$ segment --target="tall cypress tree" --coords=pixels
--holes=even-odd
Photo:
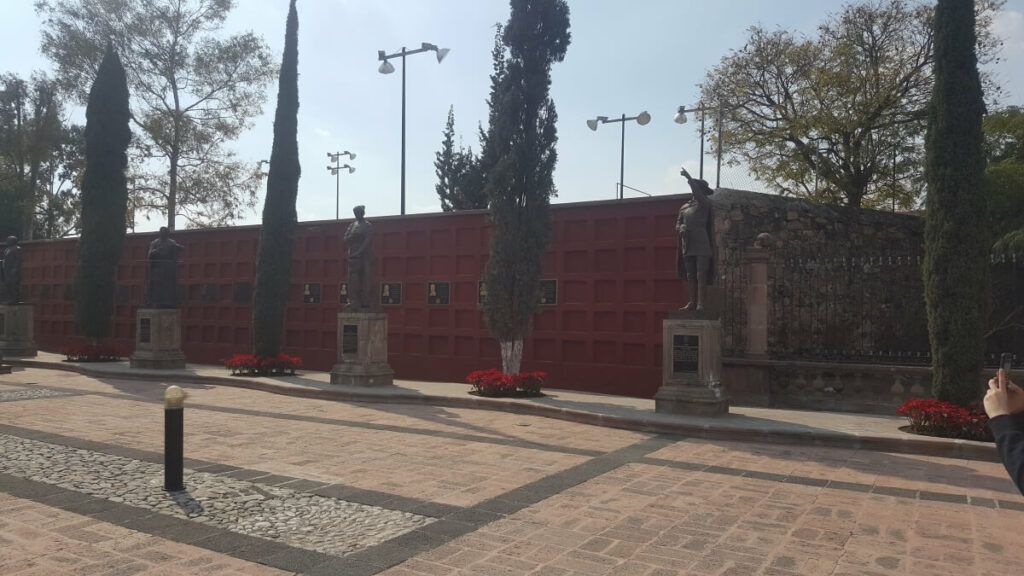
[[[279,89],[274,128],[274,134],[258,254],[253,311],[254,354],[264,356],[279,354],[282,346],[285,313],[291,276],[291,257],[297,220],[296,201],[301,170],[299,160],[297,137],[297,116],[299,106],[297,68],[298,61],[297,42],[298,24],[295,0],[291,0],[286,26],[285,44],[279,82]]]
[[[553,172],[557,159],[556,110],[550,95],[550,71],[552,63],[562,61],[570,42],[569,8],[564,0],[511,0],[511,15],[502,32],[502,41],[508,52],[508,60],[503,60],[504,70],[497,70],[501,89],[491,95],[491,123],[487,137],[489,151],[497,161],[489,171],[486,184],[494,226],[485,278],[488,294],[484,309],[489,329],[501,345],[503,371],[509,374],[520,370],[524,338],[529,332],[539,301],[539,276],[551,229],[550,198],[555,192]]]
[[[984,351],[984,330],[986,321],[989,235],[986,219],[987,209],[983,186],[985,163],[982,126],[984,107],[982,89],[977,66],[974,0],[938,0],[934,21],[935,80],[930,107],[926,148],[927,207],[925,236],[926,252],[924,267],[925,289],[933,365],[933,393],[940,399],[964,405],[977,400],[980,393],[979,380]]]
[[[81,197],[81,235],[78,245],[78,260],[75,296],[76,317],[79,333],[95,342],[108,336],[115,304],[114,299],[117,267],[126,231],[127,202],[128,192],[125,171],[128,164],[127,149],[131,140],[129,98],[125,71],[116,52],[109,46],[99,67],[90,93],[86,111],[85,146],[86,165],[83,178]]]

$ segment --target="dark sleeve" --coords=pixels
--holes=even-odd
[[[1024,414],[998,416],[990,420],[989,425],[993,433],[1000,456],[1010,476],[1023,496],[1024,494]]]

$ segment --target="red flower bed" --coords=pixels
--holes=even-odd
[[[995,441],[987,424],[989,419],[982,408],[976,405],[966,408],[942,401],[931,399],[910,399],[897,409],[897,413],[907,417],[912,432],[923,435],[991,442]]]
[[[533,397],[542,396],[541,389],[548,375],[542,371],[522,372],[514,374],[507,374],[497,369],[474,371],[468,375],[466,381],[474,386],[471,393],[489,397]]]
[[[273,357],[258,356],[250,354],[237,354],[224,361],[224,366],[230,369],[233,375],[248,376],[281,375],[294,375],[296,369],[301,368],[302,362],[301,357],[288,355],[283,353]]]
[[[118,361],[122,356],[115,347],[107,345],[78,345],[74,346],[68,346],[60,349],[59,353],[65,356],[67,362],[111,362]]]

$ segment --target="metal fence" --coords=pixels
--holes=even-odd
[[[913,252],[869,256],[825,257],[819,254],[780,254],[770,265],[769,297],[770,305],[769,337],[772,355],[779,358],[879,364],[930,365],[929,344],[922,272],[923,253]],[[1024,357],[1024,257],[1011,256],[992,260],[990,327],[986,339],[986,363],[996,365],[1002,352],[1015,353],[1018,364]]]

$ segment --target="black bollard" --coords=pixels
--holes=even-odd
[[[169,386],[165,392],[165,452],[164,457],[165,471],[164,490],[170,492],[181,491],[185,489],[183,478],[183,406],[185,394],[179,386]]]

